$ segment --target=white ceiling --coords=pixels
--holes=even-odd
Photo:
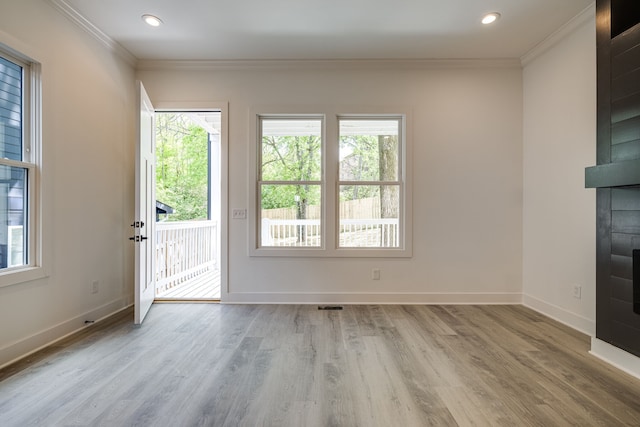
[[[68,9],[72,9],[130,52],[138,59],[157,60],[305,59],[458,59],[519,58],[590,5],[594,0],[49,0]],[[493,25],[485,26],[480,23],[481,15],[494,11],[501,12],[502,18]],[[140,17],[148,13],[160,17],[165,23],[159,28],[148,27]]]

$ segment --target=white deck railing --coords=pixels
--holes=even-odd
[[[156,294],[160,294],[174,287],[216,267],[217,261],[217,221],[190,221],[188,222],[160,222],[156,223],[157,242],[156,263]]]
[[[389,219],[340,219],[340,247],[399,247],[399,223],[398,219],[387,218]],[[262,218],[261,246],[320,246],[321,230],[321,223],[319,219],[278,219]]]

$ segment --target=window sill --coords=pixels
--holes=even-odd
[[[368,248],[345,248],[330,250],[318,248],[259,248],[251,250],[249,255],[253,257],[306,258],[412,258],[412,251],[409,249],[390,249]]]
[[[0,288],[11,286],[44,278],[48,276],[48,275],[44,268],[40,266],[34,267],[23,267],[10,269],[0,272]]]

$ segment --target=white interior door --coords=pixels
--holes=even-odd
[[[136,165],[135,178],[136,182],[135,201],[135,218],[132,225],[134,229],[135,259],[135,324],[141,324],[150,308],[153,302],[155,294],[155,239],[155,146],[155,114],[153,106],[141,82],[138,82],[138,110],[140,115],[138,122],[138,141],[136,153]]]

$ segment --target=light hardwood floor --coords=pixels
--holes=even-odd
[[[130,311],[112,318],[0,372],[0,426],[296,426],[489,426],[640,425],[640,381],[608,366],[588,354],[588,337],[521,306],[345,306],[343,311],[318,311],[317,306],[273,305],[155,304],[143,326],[134,328]]]

